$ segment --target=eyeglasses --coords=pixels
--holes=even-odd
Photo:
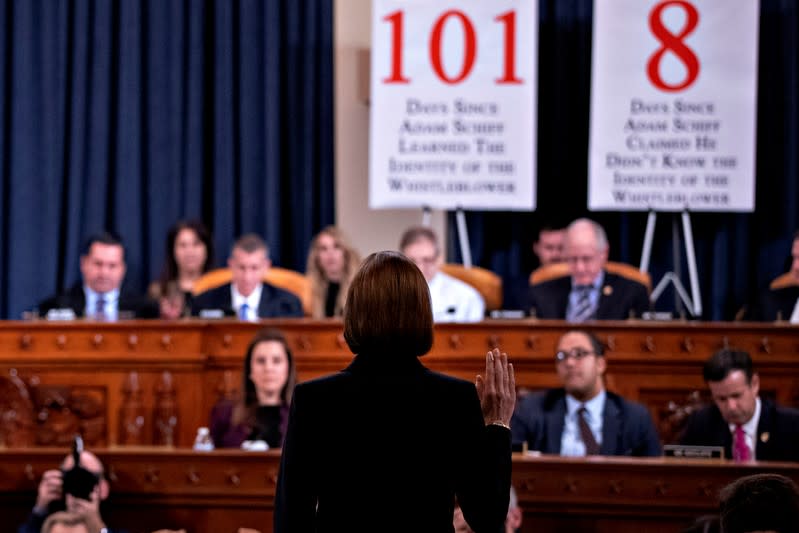
[[[581,360],[585,357],[591,355],[595,355],[595,352],[578,348],[568,351],[558,351],[555,355],[555,359],[557,363],[564,362],[571,357],[577,361]]]

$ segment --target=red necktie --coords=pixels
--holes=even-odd
[[[751,458],[750,450],[746,442],[746,437],[741,425],[736,425],[734,432],[733,457],[734,461],[741,462],[749,461]]]

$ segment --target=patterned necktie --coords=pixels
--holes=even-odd
[[[241,305],[241,306],[239,310],[239,319],[245,321],[249,320],[248,314],[249,306],[246,302]]]
[[[734,462],[745,462],[751,460],[751,455],[750,450],[746,442],[746,436],[741,425],[736,425],[734,432],[733,455]]]
[[[592,305],[590,297],[592,288],[590,285],[579,285],[574,287],[578,294],[577,301],[567,317],[567,320],[571,322],[583,322],[589,319],[593,316],[595,310]]]
[[[106,302],[102,294],[99,294],[95,303],[95,319],[106,319],[106,312],[105,308]]]
[[[577,410],[578,422],[581,438],[585,446],[586,451],[586,455],[598,455],[600,450],[597,442],[585,417],[587,413],[587,409],[583,406]]]

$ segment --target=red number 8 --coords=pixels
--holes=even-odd
[[[699,61],[694,52],[682,42],[696,27],[699,21],[699,14],[696,8],[686,0],[666,0],[656,5],[650,13],[649,22],[650,30],[662,45],[650,58],[647,64],[647,75],[651,82],[658,88],[664,91],[671,92],[679,91],[688,87],[696,81],[700,68]],[[660,75],[660,63],[666,51],[670,51],[685,65],[687,72],[683,81],[676,84],[667,84]],[[679,34],[673,34],[662,23],[661,16],[664,9],[671,6],[679,6],[686,12],[686,22]]]

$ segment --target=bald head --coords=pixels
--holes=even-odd
[[[96,455],[88,451],[82,451],[80,457],[80,466],[93,473],[99,476],[104,476],[104,468],[102,463]],[[65,471],[71,469],[74,465],[74,461],[71,454],[66,457],[62,463],[62,467]]]
[[[604,229],[597,223],[589,219],[583,218],[574,221],[567,227],[564,245],[564,257],[568,264],[574,285],[587,285],[592,284],[607,263],[608,251],[608,242]]]

